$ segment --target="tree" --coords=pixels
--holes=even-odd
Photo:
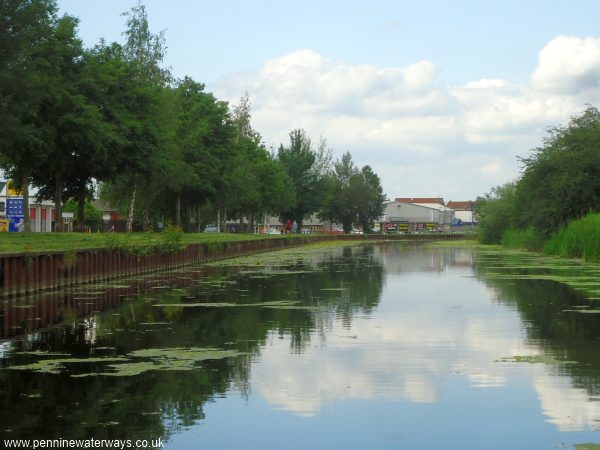
[[[600,211],[600,112],[595,108],[590,106],[581,114],[572,118],[566,126],[552,128],[542,147],[535,149],[530,157],[522,159],[524,170],[516,186],[515,199],[515,208],[518,213],[515,217],[515,225],[521,228],[532,226],[538,232],[547,237],[552,232],[570,221],[581,217],[591,211]]]
[[[54,199],[57,214],[55,230],[62,231],[62,209],[63,199],[76,198],[79,204],[78,213],[78,229],[83,230],[84,216],[84,204],[92,189],[93,179],[105,177],[114,160],[108,149],[114,148],[115,132],[106,114],[107,107],[103,92],[106,86],[102,79],[105,65],[97,62],[95,52],[84,52],[81,46],[81,42],[76,36],[77,21],[67,16],[58,21],[56,32],[56,45],[62,61],[57,67],[53,82],[48,88],[53,94],[54,102],[44,109],[45,120],[54,130],[54,141],[48,144],[47,162],[32,173],[33,184],[38,187],[38,197]]]
[[[369,166],[365,166],[360,170],[355,166],[350,153],[346,152],[334,165],[334,170],[329,174],[324,204],[319,216],[324,220],[341,223],[346,233],[350,232],[354,225],[361,226],[366,233],[370,232],[373,221],[379,218],[383,213],[383,204],[385,200],[379,178]]]
[[[365,233],[371,233],[373,223],[382,217],[385,209],[384,204],[386,199],[379,177],[368,164],[361,169],[361,186],[357,194],[357,221]]]
[[[295,220],[301,226],[305,217],[316,212],[320,209],[324,195],[325,177],[330,168],[331,153],[327,148],[323,139],[317,149],[313,149],[311,141],[303,129],[295,129],[290,134],[290,142],[288,147],[280,146],[277,153],[277,158],[284,168],[291,180],[294,190],[294,198],[292,206],[281,210],[280,217],[284,220],[288,219]]]
[[[478,197],[476,201],[476,207],[479,229],[479,237],[481,242],[485,244],[500,244],[504,231],[513,226],[515,213],[515,205],[516,183],[511,182],[497,187],[493,188],[491,192],[482,197]]]
[[[187,77],[179,82],[175,90],[175,123],[174,146],[175,155],[170,163],[169,190],[175,194],[177,205],[184,199],[187,206],[187,221],[189,227],[194,217],[199,222],[197,215],[202,205],[208,201],[215,202],[223,174],[232,169],[232,165],[224,163],[231,160],[231,143],[233,139],[233,127],[229,116],[227,104],[218,100],[210,93],[204,92],[204,85]]]
[[[127,18],[126,23],[124,53],[126,59],[132,63],[134,84],[136,89],[132,94],[130,109],[134,123],[130,126],[125,171],[133,179],[127,225],[128,232],[132,230],[137,190],[139,179],[149,175],[148,164],[154,151],[158,145],[157,100],[161,88],[164,87],[170,76],[167,70],[161,68],[160,64],[164,58],[166,46],[163,31],[156,35],[150,32],[145,6],[139,2],[130,11],[122,14]]]
[[[251,127],[251,105],[247,92],[240,100],[239,105],[233,107],[231,113],[234,132],[233,144],[230,149],[234,153],[232,169],[226,176],[230,194],[226,202],[230,216],[234,215],[238,217],[242,226],[243,217],[249,217],[249,227],[253,228],[255,219],[265,214],[277,213],[283,209],[290,207],[293,197],[291,182],[281,163],[270,154],[263,145],[261,135]]]
[[[58,19],[55,0],[2,0],[0,19],[0,117],[0,151],[2,168],[21,186],[24,202],[24,222],[26,231],[30,231],[29,204],[29,186],[33,172],[48,160],[48,152],[54,141],[56,130],[49,114],[54,104],[60,100],[60,93],[54,88],[61,84],[55,79],[61,72],[63,42],[73,37],[63,33],[73,32],[74,28],[65,26],[75,21],[67,16]]]

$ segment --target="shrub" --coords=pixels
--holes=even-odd
[[[534,228],[530,227],[526,229],[517,229],[511,228],[504,231],[502,237],[501,244],[506,247],[513,248],[525,248],[529,250],[541,250],[543,247],[543,240],[540,234],[539,235]]]

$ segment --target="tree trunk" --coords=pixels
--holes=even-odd
[[[85,232],[85,208],[86,192],[85,185],[78,190],[77,197],[78,204],[77,215],[77,225],[76,232]]]
[[[193,214],[192,210],[192,206],[189,204],[187,204],[186,207],[185,227],[185,231],[188,232],[192,231],[192,214]]]
[[[29,175],[27,171],[23,171],[21,179],[21,187],[23,199],[23,229],[26,233],[31,231],[31,225],[29,203],[29,188],[28,184],[29,180]]]
[[[127,232],[132,232],[134,213],[136,196],[137,188],[137,180],[136,182],[135,180],[133,189],[130,203],[130,207],[127,222]]]
[[[226,213],[226,207],[223,207],[223,211],[221,215],[220,222],[220,231],[223,232],[227,232],[226,223],[227,218]]]
[[[56,214],[56,219],[53,231],[58,232],[63,232],[63,201],[62,197],[63,191],[63,180],[62,175],[57,174],[55,181],[55,193],[54,197]]]
[[[178,227],[182,226],[181,225],[181,193],[177,193],[176,197],[175,214],[175,225]]]
[[[149,231],[150,227],[149,212],[148,208],[146,207],[144,210],[144,231]]]

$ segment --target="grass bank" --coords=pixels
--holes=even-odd
[[[153,247],[167,244],[184,246],[199,243],[226,242],[261,239],[293,239],[299,235],[290,235],[286,236],[222,233],[177,233],[171,232],[149,233],[105,233],[95,234],[73,233],[0,233],[0,254],[15,253],[67,251],[108,248],[120,248]]]

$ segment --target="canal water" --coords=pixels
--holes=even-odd
[[[599,449],[600,432],[600,267],[523,253],[418,244],[387,243],[374,245],[322,245],[226,261],[209,267],[197,267],[102,284],[74,287],[67,291],[3,301],[0,352],[0,426],[2,439],[123,439],[153,442],[160,438],[167,449]]]

